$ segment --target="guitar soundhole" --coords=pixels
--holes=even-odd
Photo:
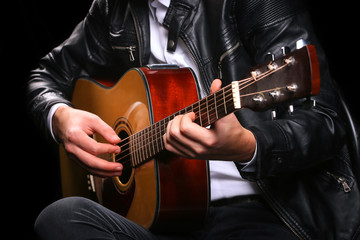
[[[128,183],[131,177],[132,173],[132,167],[129,152],[129,142],[128,138],[129,136],[126,131],[122,131],[118,133],[118,135],[122,140],[120,144],[119,145],[121,148],[121,153],[116,156],[115,159],[116,162],[120,162],[123,166],[123,169],[122,174],[119,178],[122,183],[124,184]]]
[[[117,190],[121,193],[125,193],[129,190],[133,183],[134,173],[135,170],[132,166],[130,155],[129,136],[133,133],[132,128],[129,121],[125,117],[121,117],[114,123],[114,128],[121,140],[122,141],[118,144],[121,148],[121,152],[115,156],[113,160],[122,164],[123,168],[122,175],[118,177],[113,177],[113,181],[115,185]]]

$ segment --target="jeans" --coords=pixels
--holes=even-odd
[[[295,235],[286,227],[267,205],[264,201],[253,201],[230,204],[222,206],[214,206],[210,207],[206,222],[202,229],[187,233],[183,235],[176,234],[172,235],[164,235],[154,234],[148,230],[137,224],[104,207],[97,203],[87,199],[78,197],[72,197],[59,200],[50,205],[41,212],[35,223],[35,231],[39,239],[48,240],[69,239],[73,240],[82,239],[172,239],[217,239],[221,240],[228,239],[242,239],[261,240],[268,239],[287,240],[296,239]]]

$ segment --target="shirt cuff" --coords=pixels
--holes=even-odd
[[[257,141],[256,144],[254,154],[251,160],[245,163],[239,163],[240,166],[242,166],[241,170],[245,172],[251,172],[255,171],[256,161],[255,161],[257,154]]]
[[[51,107],[47,117],[47,126],[54,141],[59,144],[59,143],[56,138],[53,132],[52,124],[52,120],[55,113],[57,109],[61,106],[69,106],[66,104],[62,103],[58,103],[56,104]]]

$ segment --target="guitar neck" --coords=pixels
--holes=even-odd
[[[134,134],[129,137],[130,147],[129,152],[132,164],[133,167],[137,167],[148,160],[153,158],[157,154],[165,150],[163,139],[163,136],[166,132],[167,126],[170,121],[177,116],[192,112],[196,113],[194,122],[203,127],[206,127],[236,110],[234,103],[233,96],[232,85],[229,85],[216,92],[163,119],[144,129]]]

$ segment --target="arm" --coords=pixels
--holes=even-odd
[[[90,113],[73,109],[70,100],[74,84],[77,78],[81,76],[95,76],[99,75],[106,76],[105,72],[116,73],[117,67],[110,64],[102,66],[102,62],[119,63],[114,57],[111,46],[106,38],[100,36],[107,36],[107,16],[105,12],[105,1],[94,1],[92,6],[88,15],[75,29],[70,37],[58,47],[53,50],[41,60],[38,68],[31,72],[30,79],[27,86],[27,96],[29,109],[36,122],[44,132],[46,136],[50,137],[50,131],[53,130],[54,136],[59,142],[63,143],[70,157],[91,173],[102,176],[112,176],[121,174],[122,166],[118,163],[108,162],[96,157],[96,155],[104,153],[118,153],[121,149],[115,144],[119,143],[120,139],[112,129],[96,116]],[[104,145],[95,141],[90,136],[96,132],[100,133],[109,143]],[[63,103],[55,112],[52,119],[52,124],[48,124],[47,120],[50,110],[53,105]]]
[[[60,45],[54,49],[40,60],[38,67],[31,72],[30,78],[27,84],[27,101],[29,112],[33,117],[37,125],[39,125],[45,136],[49,137],[50,132],[47,126],[47,116],[52,106],[58,103],[63,103],[69,106],[73,106],[70,101],[76,80],[80,77],[88,77],[90,76],[94,78],[98,76],[109,77],[109,73],[117,73],[117,66],[103,63],[115,63],[121,66],[121,61],[115,59],[111,45],[106,37],[108,34],[108,18],[106,12],[105,1],[94,1],[94,2],[88,14],[84,20],[76,26],[71,36]]]
[[[320,164],[332,159],[344,144],[345,134],[345,125],[342,117],[343,111],[340,107],[340,101],[336,86],[331,78],[324,52],[313,31],[308,13],[304,10],[303,1],[295,1],[277,0],[265,5],[260,1],[252,2],[252,6],[243,5],[244,1],[237,6],[237,18],[239,34],[254,64],[265,62],[264,58],[267,53],[272,53],[277,57],[281,56],[281,47],[287,46],[294,51],[296,41],[302,39],[311,44],[315,45],[319,59],[321,79],[320,95],[312,98],[316,103],[316,107],[308,108],[303,106],[303,100],[294,102],[294,115],[289,115],[286,104],[277,108],[277,120],[272,122],[269,118],[246,123],[246,127],[255,135],[258,145],[255,171],[249,172],[242,171],[243,176],[253,180],[270,176],[275,176],[279,174],[291,174],[295,172],[318,166]],[[258,119],[255,113],[249,113],[254,119]]]

